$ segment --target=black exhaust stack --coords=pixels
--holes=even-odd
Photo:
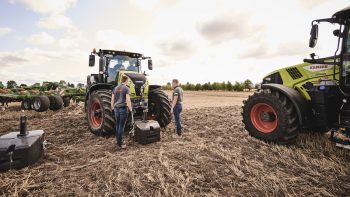
[[[19,132],[18,137],[23,137],[28,135],[27,128],[27,117],[25,115],[21,115],[20,120],[20,134]]]

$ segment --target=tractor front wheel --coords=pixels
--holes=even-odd
[[[288,144],[292,143],[296,140],[299,130],[299,123],[297,114],[294,106],[288,98],[284,95],[277,91],[263,90],[264,91],[253,93],[255,95],[249,96],[248,100],[244,101],[243,112],[242,114],[243,118],[243,123],[245,124],[245,128],[249,133],[252,136],[267,142],[271,142],[279,144]]]
[[[171,108],[169,99],[167,95],[164,91],[157,89],[149,91],[149,106],[148,119],[153,119],[158,121],[159,125],[163,128],[165,128],[171,121],[172,116],[171,115],[170,110],[171,112]]]
[[[88,100],[87,101],[86,112],[86,116],[90,131],[94,134],[100,136],[105,136],[113,134],[115,130],[114,128],[115,122],[111,107],[111,100],[112,92],[111,90],[103,89],[104,90],[100,90],[92,92]]]

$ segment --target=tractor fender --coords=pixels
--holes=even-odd
[[[94,91],[101,89],[112,89],[113,85],[111,84],[95,84],[93,85],[87,88],[89,89],[86,90],[85,101],[85,107],[87,104],[87,102],[89,98],[91,93]]]
[[[299,125],[300,123],[301,128],[308,128],[310,125],[312,120],[311,111],[311,107],[308,101],[296,90],[286,86],[279,84],[263,84],[262,87],[263,91],[265,89],[269,89],[277,91],[281,93],[287,97],[293,104],[297,112],[299,120]]]
[[[151,91],[152,90],[159,89],[162,87],[159,85],[149,85],[149,90]]]

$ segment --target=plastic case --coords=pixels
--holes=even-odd
[[[160,141],[160,126],[158,122],[157,121],[149,120],[147,121],[136,121],[135,124],[135,140],[136,142],[144,145]]]
[[[18,136],[19,132],[12,132],[7,134],[0,137],[0,171],[5,171],[11,169],[19,169],[25,167],[34,163],[39,160],[42,156],[44,151],[43,147],[44,137],[44,131],[40,130],[33,131],[29,131],[28,135],[22,136]]]

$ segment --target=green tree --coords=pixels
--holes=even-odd
[[[0,89],[3,89],[4,87],[4,86],[1,80],[0,83]]]
[[[17,87],[17,83],[13,80],[11,80],[7,82],[7,87],[8,89],[12,89]]]
[[[214,82],[212,85],[212,89],[215,90],[220,90],[221,88],[221,84],[217,82]]]
[[[227,89],[227,85],[225,81],[224,80],[221,84],[221,90],[222,90],[226,91]]]
[[[228,91],[232,91],[233,90],[233,86],[231,82],[229,81],[228,81],[226,86]]]
[[[167,84],[162,86],[162,89],[165,90],[171,90],[171,83],[169,82],[167,82]]]
[[[199,83],[197,83],[195,87],[195,90],[198,91],[202,90],[202,85]]]
[[[244,81],[243,84],[244,89],[248,89],[250,91],[253,87],[253,82],[252,84],[251,80],[248,79]]]
[[[256,89],[260,89],[261,88],[261,84],[260,83],[256,83],[254,87]]]
[[[24,83],[20,84],[20,87],[25,88],[29,86],[26,84],[22,84]]]
[[[243,91],[244,87],[242,83],[236,81],[235,84],[234,86],[233,84],[233,90],[236,91]]]

